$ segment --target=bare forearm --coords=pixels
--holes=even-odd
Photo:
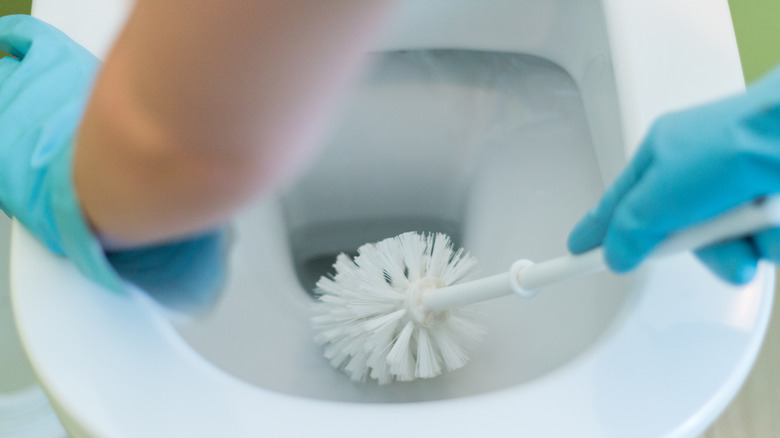
[[[390,1],[344,0],[251,0],[214,3],[201,0],[138,0],[135,11],[103,69],[78,135],[74,169],[77,191],[87,216],[100,235],[132,245],[178,236],[219,224],[257,192],[269,189],[294,171],[309,154],[341,93],[357,70]]]

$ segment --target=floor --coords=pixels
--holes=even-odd
[[[713,426],[704,434],[701,438],[768,438],[780,436],[780,388],[780,303],[775,302],[772,317],[766,338],[758,359],[751,374],[741,391],[729,407]]]

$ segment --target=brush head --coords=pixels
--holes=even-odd
[[[325,345],[324,353],[333,366],[344,371],[355,381],[377,380],[380,384],[433,377],[443,372],[460,368],[467,363],[470,351],[480,340],[484,331],[481,326],[471,320],[465,309],[453,309],[437,312],[423,308],[420,301],[425,291],[451,285],[463,279],[476,265],[476,260],[462,249],[455,251],[449,238],[443,234],[406,233],[377,243],[362,245],[353,259],[343,253],[339,255],[334,265],[335,273],[332,277],[322,276],[317,284],[317,291],[320,295],[312,322],[316,332],[315,341]]]

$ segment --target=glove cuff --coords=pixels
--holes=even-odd
[[[118,292],[123,290],[126,281],[143,289],[158,302],[168,308],[191,313],[210,308],[218,297],[226,278],[226,263],[230,234],[227,228],[214,230],[198,236],[192,236],[183,240],[107,253],[98,239],[90,229],[81,211],[72,178],[72,157],[74,148],[69,145],[60,149],[50,162],[49,180],[53,221],[60,249],[77,267],[85,275],[102,286]]]
[[[121,291],[124,283],[108,261],[101,245],[87,224],[81,210],[75,190],[72,175],[72,158],[74,147],[61,147],[50,163],[51,199],[54,223],[61,242],[61,247],[66,256],[74,263],[83,274],[99,284],[113,291]]]

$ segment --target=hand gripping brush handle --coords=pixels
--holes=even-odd
[[[607,268],[604,261],[603,249],[599,247],[579,255],[567,255],[539,263],[523,259],[516,261],[508,272],[473,281],[466,282],[428,291],[422,297],[422,305],[431,310],[440,311],[476,303],[507,295],[515,294],[527,298],[534,297],[540,288],[571,279],[602,271]],[[709,220],[672,234],[649,255],[652,259],[704,247],[708,245],[753,234],[766,229],[780,226],[780,196],[759,198],[752,202],[725,212]]]

